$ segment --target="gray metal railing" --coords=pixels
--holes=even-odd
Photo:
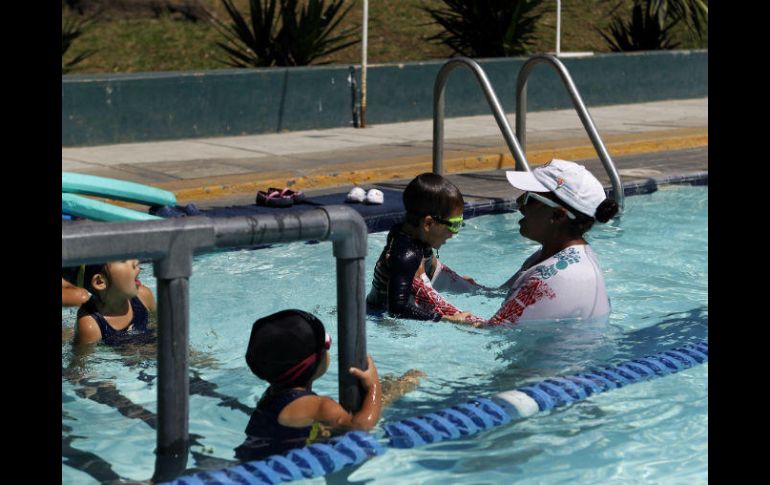
[[[457,57],[451,59],[444,64],[438,74],[434,86],[433,113],[433,173],[444,175],[443,164],[444,112],[445,103],[444,98],[445,87],[449,74],[458,67],[466,67],[474,74],[482,89],[504,138],[515,161],[516,170],[530,170],[524,151],[514,135],[499,101],[485,73],[475,60],[465,57]]]
[[[588,134],[610,178],[613,189],[613,194],[621,213],[624,205],[624,191],[617,171],[612,160],[574,83],[567,69],[560,60],[549,54],[538,54],[527,60],[520,70],[517,80],[516,101],[516,136],[522,147],[526,148],[527,80],[535,66],[542,63],[550,65],[557,71],[569,94],[580,119]]]
[[[329,206],[307,211],[217,219],[202,217],[194,217],[153,221],[113,223],[74,222],[62,226],[62,267],[129,258],[152,259],[158,294],[158,418],[156,460],[153,482],[171,480],[185,470],[189,446],[188,424],[189,412],[189,381],[188,364],[189,322],[188,287],[192,269],[193,254],[228,247],[246,247],[258,244],[314,240],[333,240],[333,253],[336,259],[339,357],[339,398],[342,405],[350,411],[359,410],[362,398],[358,381],[346,371],[352,366],[366,369],[365,300],[365,259],[367,248],[367,227],[361,215],[350,207]]]

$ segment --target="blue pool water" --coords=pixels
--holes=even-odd
[[[511,329],[476,329],[444,323],[372,318],[368,320],[368,349],[376,361],[380,375],[418,369],[428,373],[420,387],[384,410],[383,421],[405,418],[513,388],[549,375],[563,374],[652,353],[708,338],[707,187],[663,187],[656,193],[626,198],[626,212],[620,221],[594,227],[588,238],[602,265],[613,310],[609,324],[523,324]],[[381,483],[706,483],[708,478],[708,363],[672,375],[594,396],[582,402],[468,438],[409,450],[393,449],[353,470],[347,480]],[[220,393],[252,407],[266,386],[248,371],[243,358],[251,324],[256,318],[284,308],[297,307],[318,314],[332,335],[336,335],[335,265],[330,243],[310,244],[295,243],[261,250],[220,253],[196,257],[190,285],[191,344],[195,353],[191,368]],[[154,356],[135,348],[121,354],[99,347],[78,371],[90,378],[89,386],[62,380],[64,438],[73,448],[103,458],[117,475],[133,479],[149,479],[154,465],[155,431],[145,422],[123,416],[116,405],[83,398],[99,381],[111,383],[126,399],[154,413],[156,396]],[[518,235],[518,212],[475,218],[440,251],[441,260],[462,274],[472,275],[480,282],[492,286],[504,282],[538,246]],[[190,433],[199,436],[187,464],[192,468],[201,454],[232,460],[232,448],[241,442],[249,414],[221,405],[223,399],[193,393],[190,404]],[[462,308],[488,318],[497,310],[503,299],[453,294],[448,298]],[[385,232],[370,235],[366,280],[371,281],[373,266],[385,242]],[[336,396],[337,369],[334,361],[328,374],[314,385],[315,392]],[[63,463],[63,483],[98,483],[93,477]],[[68,343],[63,341],[63,367],[73,359]],[[142,280],[154,290],[149,264]],[[74,312],[63,309],[63,320],[71,327]],[[346,483],[342,477],[330,481]]]

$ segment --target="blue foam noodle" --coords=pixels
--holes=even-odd
[[[385,448],[370,434],[362,431],[353,431],[346,434],[370,457],[380,455],[385,452]]]
[[[620,366],[628,371],[632,371],[640,376],[640,379],[644,379],[654,377],[656,374],[655,370],[637,363],[630,362],[626,362]]]
[[[548,381],[560,386],[561,387],[577,400],[581,400],[586,398],[587,394],[584,388],[572,381],[565,378],[557,377],[548,379]]]
[[[702,343],[695,344],[695,348],[706,355],[708,355],[708,343],[706,342],[700,342]]]
[[[601,369],[594,370],[594,373],[603,376],[609,380],[615,383],[618,388],[622,387],[627,384],[634,382],[618,374],[609,368],[603,368]]]
[[[688,355],[682,352],[675,350],[665,352],[665,355],[678,360],[687,368],[691,367],[697,363],[697,361]]]
[[[195,475],[191,475],[168,483],[170,484],[183,485],[205,485],[204,482]]]
[[[254,475],[259,475],[260,477],[264,477],[264,482],[273,485],[283,481],[281,477],[264,461],[254,461],[245,463],[240,466]]]
[[[563,378],[572,381],[580,385],[584,392],[587,397],[595,393],[599,393],[603,391],[603,388],[597,384],[593,380],[583,377],[579,375],[574,375],[572,376],[566,376]]]
[[[452,423],[443,417],[435,413],[431,413],[423,416],[423,419],[427,420],[436,429],[442,433],[444,438],[449,439],[453,439],[461,436],[459,429]]]
[[[564,389],[557,385],[551,383],[545,382],[540,382],[533,385],[533,386],[541,389],[548,393],[554,400],[554,406],[558,407],[574,401],[575,399],[567,393]]]
[[[400,422],[396,422],[385,426],[386,433],[390,438],[391,445],[397,448],[410,448],[427,444],[423,439],[416,431]]]
[[[591,372],[585,372],[576,375],[592,382],[599,388],[598,392],[602,392],[616,388],[617,386],[615,383],[599,375],[595,374]]]
[[[266,482],[259,479],[241,466],[237,466],[224,470],[227,474],[240,484],[251,485],[271,485],[275,482]]]
[[[482,408],[486,412],[494,418],[497,424],[502,424],[510,422],[512,418],[503,408],[493,401],[489,399],[485,398],[479,398],[477,401]]]
[[[683,367],[680,362],[677,361],[663,355],[658,355],[654,357],[654,358],[662,363],[672,371],[676,372],[682,369]]]
[[[536,401],[541,412],[542,411],[553,408],[555,404],[553,400],[549,394],[544,391],[534,387],[535,386],[525,386],[517,389],[521,392],[523,392]]]
[[[220,470],[216,471],[209,471],[199,474],[199,477],[201,477],[206,485],[241,485],[229,478],[225,472]]]
[[[632,362],[649,367],[659,376],[663,376],[667,375],[671,373],[670,369],[663,364],[654,359],[646,358],[640,358],[632,361]]]
[[[474,424],[481,429],[488,429],[496,425],[495,424],[491,416],[486,413],[474,403],[466,403],[454,406],[453,408],[470,417]]]
[[[441,441],[443,437],[440,431],[436,430],[431,424],[420,417],[414,417],[403,420],[402,423],[413,428],[427,443],[431,443]]]
[[[368,457],[367,453],[347,434],[333,441],[333,448],[350,459],[352,463],[360,463]]]
[[[632,370],[628,369],[621,364],[608,369],[616,373],[626,380],[630,383],[637,382],[642,379],[642,375],[632,371]]]
[[[708,356],[699,351],[694,348],[688,347],[678,349],[678,351],[687,355],[694,359],[697,363],[702,363],[707,360],[708,360]]]
[[[353,464],[353,460],[348,456],[341,453],[334,449],[331,445],[323,443],[317,443],[309,446],[307,448],[321,463],[326,473],[337,471],[349,464]]]
[[[438,414],[444,414],[449,421],[456,425],[462,436],[463,435],[468,435],[473,434],[479,431],[478,426],[469,417],[453,408],[449,408],[438,412]]]
[[[304,478],[304,477],[301,471],[292,461],[285,457],[280,455],[272,455],[266,459],[268,466],[278,474],[282,481],[298,480]]]
[[[297,448],[299,449],[294,449],[288,452],[286,456],[298,466],[304,476],[309,478],[311,477],[320,476],[325,474],[324,468],[318,459],[306,448]]]

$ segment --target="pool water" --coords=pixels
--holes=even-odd
[[[493,395],[551,375],[569,373],[654,353],[708,337],[708,187],[666,186],[652,194],[629,197],[621,220],[597,226],[587,236],[604,270],[613,313],[608,323],[521,324],[514,328],[477,329],[445,323],[369,317],[366,343],[381,375],[419,369],[428,374],[419,387],[384,410],[382,422],[430,412],[477,397]],[[408,450],[389,449],[385,455],[314,482],[421,483],[707,483],[708,477],[708,363],[678,373],[597,395],[575,404],[470,437]],[[233,447],[241,443],[249,415],[237,406],[225,406],[226,396],[234,396],[241,405],[253,407],[266,386],[248,371],[243,356],[253,320],[281,309],[294,307],[310,311],[320,317],[332,336],[336,337],[336,305],[335,264],[330,243],[296,243],[257,250],[245,250],[196,256],[190,286],[190,339],[194,354],[190,368],[216,392],[204,392],[194,386],[190,401],[190,434],[197,435],[187,466],[212,467],[205,457],[233,459]],[[132,479],[149,479],[154,466],[155,431],[145,420],[128,418],[125,403],[111,397],[116,389],[125,399],[154,413],[156,396],[154,356],[145,349],[129,349],[121,353],[99,346],[76,372],[89,378],[78,384],[62,380],[63,438],[71,447],[104,460],[115,474]],[[440,250],[440,259],[455,270],[491,287],[508,279],[538,246],[518,235],[519,212],[471,218],[463,230]],[[449,295],[448,300],[485,318],[494,315],[504,297]],[[369,235],[366,281],[371,281],[373,266],[385,242],[386,232]],[[313,386],[316,392],[336,397],[337,370],[335,357],[328,373]],[[63,483],[99,483],[94,477],[67,464],[62,460]],[[97,387],[107,382],[103,399],[83,399]],[[73,361],[69,343],[63,341],[63,368]],[[156,289],[148,264],[142,282]],[[62,310],[66,326],[74,324],[74,311]]]

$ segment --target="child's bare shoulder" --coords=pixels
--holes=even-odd
[[[79,313],[77,319],[77,338],[79,342],[84,343],[96,342],[102,339],[101,331],[94,317],[89,313]]]
[[[330,398],[313,394],[309,394],[296,399],[282,409],[279,415],[278,422],[285,426],[300,427],[309,426],[318,420],[320,412],[323,408],[332,404],[339,406],[335,401]]]

